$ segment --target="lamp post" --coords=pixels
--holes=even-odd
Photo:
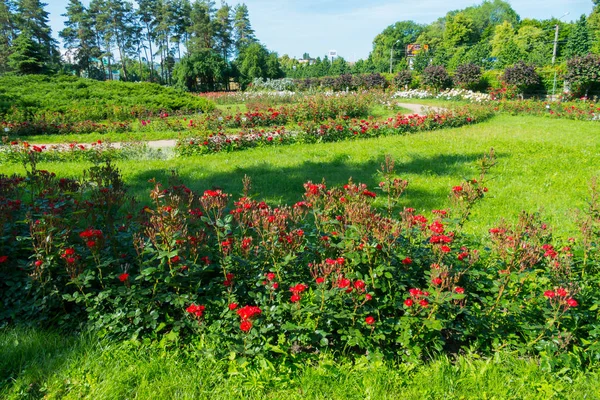
[[[393,60],[393,50],[395,45],[400,42],[400,39],[398,40],[392,44],[390,51],[390,74],[392,74]]]
[[[555,95],[556,85],[557,73],[556,68],[554,68],[555,63],[556,59],[558,44],[559,25],[558,22],[555,26],[555,34],[554,45],[553,50],[552,65],[555,71],[554,72],[553,89],[552,94],[552,98],[554,101]],[[559,18],[557,19],[559,20],[568,15],[571,12],[567,12]]]

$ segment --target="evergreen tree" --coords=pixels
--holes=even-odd
[[[192,4],[191,23],[189,30],[190,35],[190,39],[188,43],[188,52],[194,52],[205,49],[212,49],[214,45],[213,41],[214,39],[214,26],[211,20],[210,9],[209,4],[203,1],[197,1]]]
[[[42,62],[57,67],[60,61],[60,55],[58,50],[57,43],[52,37],[48,17],[49,13],[43,9],[48,4],[42,3],[38,0],[18,0],[16,6],[16,26],[20,34],[27,32],[26,38],[30,38],[36,42],[39,49],[39,54]],[[27,40],[23,39],[22,44]]]
[[[566,58],[570,58],[583,56],[589,53],[591,48],[590,37],[586,16],[582,15],[571,31],[566,45],[565,52]]]
[[[246,5],[242,3],[237,5],[234,10],[234,20],[233,24],[234,40],[235,48],[238,55],[241,52],[243,48],[257,41],[254,35],[254,31],[251,26],[248,9]]]
[[[152,46],[156,36],[155,31],[156,23],[154,11],[159,5],[158,0],[137,0],[138,6],[136,13],[142,28],[144,39],[148,45],[149,55],[147,52],[145,57],[149,64],[150,68],[150,79],[152,80],[154,76],[154,55]],[[146,50],[146,45],[142,46],[145,52]]]
[[[9,56],[8,65],[19,74],[40,74],[46,71],[45,65],[46,56],[44,53],[45,49],[43,49],[37,41],[32,38],[31,34],[28,30],[24,30],[14,41],[12,54]]]
[[[9,57],[12,52],[11,47],[16,35],[16,31],[14,9],[14,4],[9,0],[0,0],[0,74],[7,72],[9,69],[8,61]]]
[[[232,10],[230,6],[225,3],[223,3],[221,8],[216,12],[214,24],[215,28],[215,34],[216,48],[225,60],[227,60],[233,43],[233,38],[232,34],[233,30],[231,15]]]
[[[67,19],[65,22],[65,29],[59,32],[59,35],[63,40],[67,53],[73,57],[76,70],[79,76],[81,71],[85,70],[89,78],[92,74],[93,58],[101,56],[99,50],[95,41],[95,37],[88,12],[80,0],[70,0],[64,15]]]

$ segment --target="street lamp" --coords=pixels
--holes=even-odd
[[[396,44],[400,42],[400,39],[397,40],[397,41],[392,44],[390,51],[390,74],[392,74],[393,60],[393,49]]]
[[[558,44],[559,24],[555,24],[555,34],[554,45],[553,50],[552,65],[555,71],[554,72],[554,78],[553,85],[552,98],[554,101],[555,95],[556,85],[557,73],[556,68],[554,68],[557,52]],[[567,12],[559,18],[557,19],[559,20],[566,16],[570,14],[570,12]]]

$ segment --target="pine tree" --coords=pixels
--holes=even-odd
[[[18,0],[16,10],[16,25],[20,34],[27,32],[27,36],[36,42],[39,48],[43,63],[50,65],[57,66],[60,61],[60,55],[58,50],[57,43],[52,37],[48,17],[49,13],[43,9],[48,4],[42,3],[38,0]]]
[[[24,30],[21,34],[18,35],[13,44],[13,51],[9,58],[8,63],[11,68],[20,74],[40,74],[46,71],[45,63],[46,57],[44,53],[45,49],[35,40],[33,38],[28,30]]]
[[[16,35],[14,8],[14,4],[9,0],[0,0],[0,74],[7,72],[9,69],[8,61],[9,57],[12,52],[11,47]]]
[[[225,60],[227,60],[233,43],[233,39],[232,34],[233,28],[231,16],[231,7],[225,3],[223,3],[221,8],[216,12],[214,24],[215,28],[215,40],[216,44],[215,47]]]
[[[192,4],[191,23],[189,30],[190,36],[190,40],[188,43],[188,52],[193,52],[205,49],[209,49],[213,48],[214,34],[214,25],[211,20],[210,9],[210,5],[203,1],[197,1]]]
[[[243,48],[257,41],[254,35],[254,31],[251,26],[248,9],[246,5],[242,3],[237,5],[234,10],[234,34],[235,48],[238,55],[241,52]]]
[[[585,55],[589,53],[591,48],[590,33],[588,27],[586,16],[582,15],[575,25],[575,26],[571,31],[566,44],[565,53],[566,58],[571,58]]]
[[[145,32],[144,37],[145,41],[148,43],[149,55],[147,53],[145,58],[149,61],[150,66],[151,80],[154,75],[154,54],[152,45],[156,37],[155,28],[157,24],[155,17],[154,11],[159,5],[157,0],[137,0],[138,5],[137,16]],[[145,49],[145,45],[141,47]]]
[[[76,70],[78,75],[85,69],[89,78],[92,74],[93,58],[100,57],[100,51],[96,43],[91,21],[88,12],[80,0],[70,0],[64,15],[67,19],[65,22],[65,29],[59,32],[59,35],[63,40],[67,53],[73,56]]]

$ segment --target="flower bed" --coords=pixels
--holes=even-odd
[[[319,123],[311,122],[301,123],[297,129],[287,129],[283,126],[272,130],[243,130],[236,134],[217,133],[198,138],[190,138],[178,141],[178,151],[180,155],[201,154],[208,154],[224,151],[235,151],[253,147],[299,143],[329,142],[359,138],[404,134],[421,131],[426,131],[477,123],[490,117],[492,113],[485,109],[472,107],[438,113],[431,113],[427,115],[411,115],[399,114],[395,117],[380,121],[370,119],[338,118]]]
[[[486,194],[485,176],[494,163],[492,155],[482,158],[480,175],[448,189],[454,207],[422,215],[407,207],[398,211],[394,206],[409,184],[394,173],[392,159],[385,160],[382,181],[376,189],[352,182],[339,188],[307,182],[303,198],[294,205],[274,207],[249,197],[247,180],[244,195],[235,200],[217,188],[195,193],[177,180],[167,187],[152,181],[149,206],[133,208],[117,170],[109,164],[92,167],[81,180],[62,179],[29,163],[27,177],[0,177],[0,300],[0,324],[26,321],[72,329],[87,324],[103,334],[121,338],[140,337],[198,338],[222,357],[232,352],[244,355],[323,352],[362,353],[375,350],[410,361],[435,353],[456,353],[461,347],[487,354],[503,346],[552,358],[587,360],[598,356],[597,338],[599,294],[596,289],[598,258],[597,248],[600,205],[596,197],[583,224],[583,240],[553,241],[550,229],[535,216],[524,214],[515,226],[503,224],[490,229],[488,237],[474,238],[460,234],[473,206]],[[372,202],[382,196],[387,208],[377,210]]]

